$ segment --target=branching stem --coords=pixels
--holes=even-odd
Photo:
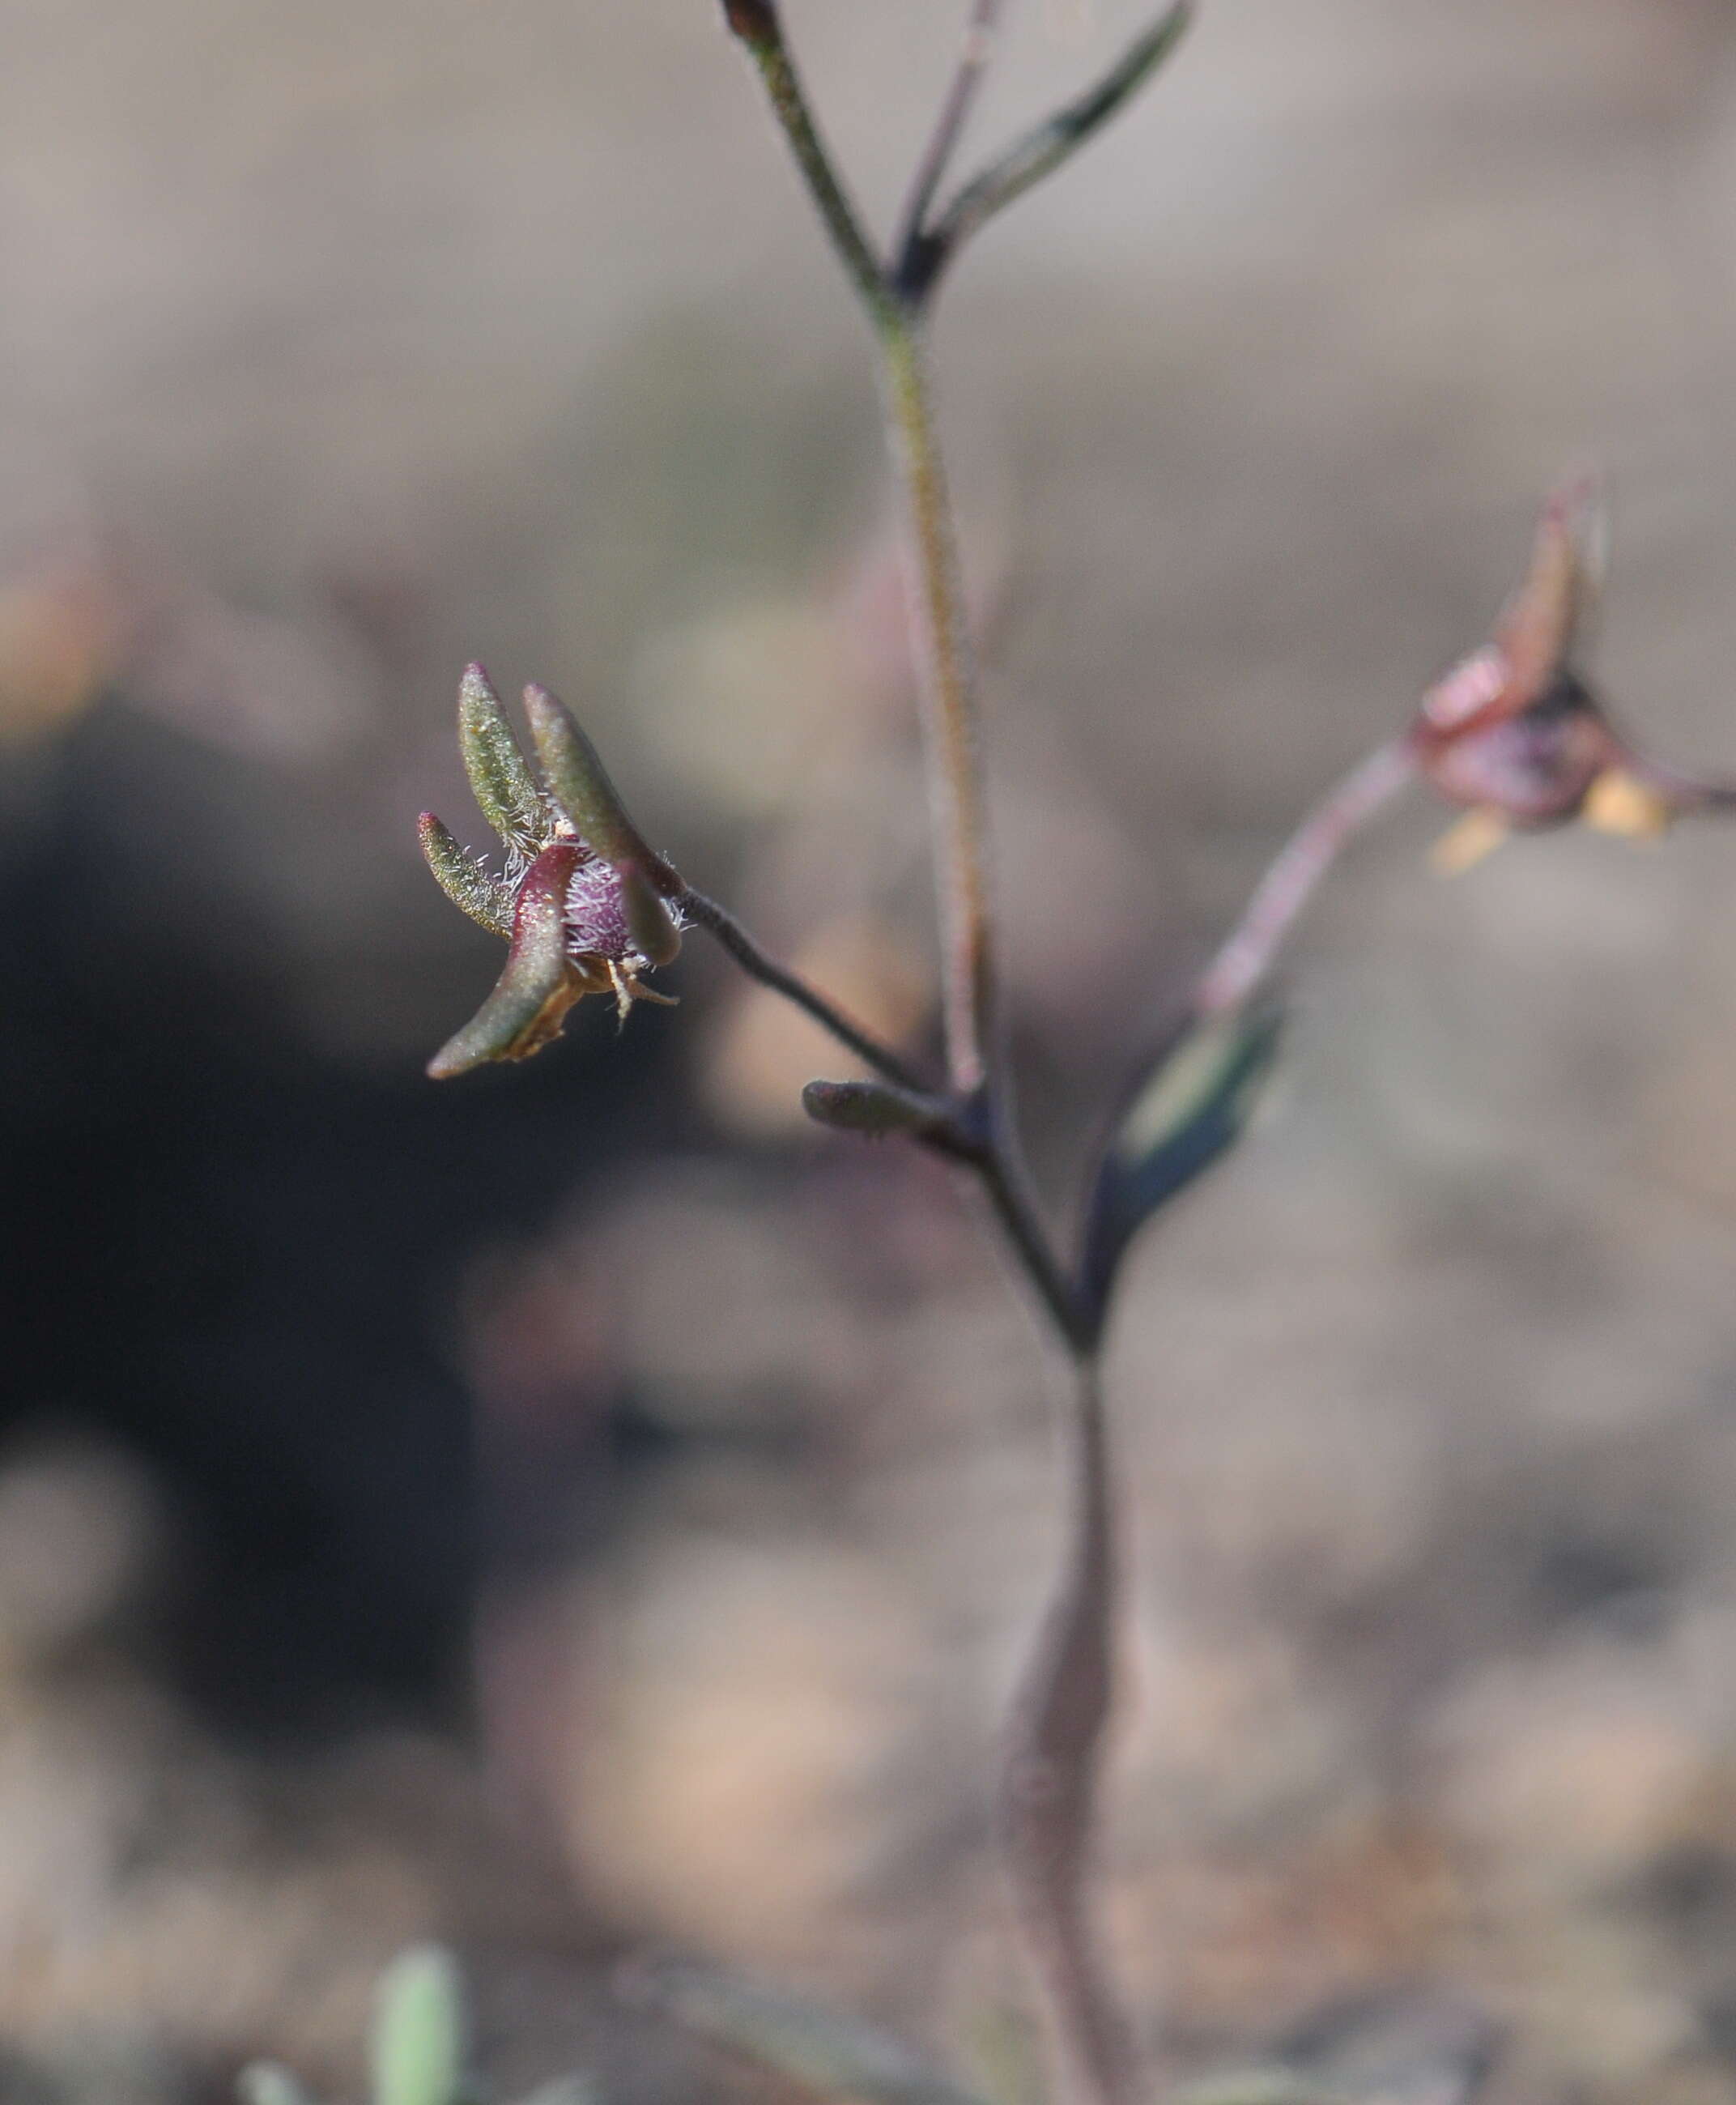
[[[1012,144],[960,190],[938,216],[926,217],[908,229],[898,253],[895,278],[899,291],[913,306],[926,305],[938,281],[962,247],[984,224],[1068,161],[1114,116],[1149,80],[1174,49],[1194,17],[1193,0],[1176,1],[1133,41],[1098,81]]]
[[[1189,19],[1182,0],[1096,86],[995,163],[930,225],[930,211],[981,81],[1002,0],[973,0],[965,51],[907,201],[895,266],[879,264],[820,141],[784,42],[774,0],[725,0],[728,21],[748,48],[824,224],[877,333],[890,436],[908,507],[913,624],[922,661],[924,728],[943,944],[944,1017],[953,1118],[927,1139],[978,1178],[1011,1254],[1068,1355],[1076,1383],[1066,1429],[1072,1454],[1066,1553],[1055,1599],[1009,1721],[998,1811],[1015,1906],[1043,2000],[1059,2105],[1128,2105],[1134,2091],[1129,2035],[1108,1988],[1089,1919],[1087,1879],[1100,1758],[1113,1701],[1114,1527],[1098,1354],[1100,1321],[1055,1249],[1033,1192],[1011,1102],[997,967],[979,691],[957,542],[926,367],[923,313],[942,266],[975,226],[1070,156],[1154,71]],[[895,1084],[914,1085],[900,1063],[794,976],[773,965],[712,901],[689,898],[688,908],[756,978],[786,994]]]
[[[1012,1254],[1058,1335],[1074,1356],[1089,1353],[1095,1347],[1095,1326],[1074,1278],[1056,1258],[1024,1166],[1022,1153],[1004,1146],[989,1146],[970,1159]]]
[[[973,0],[959,59],[931,136],[919,162],[899,222],[892,252],[895,257],[908,255],[920,243],[931,206],[966,124],[993,52],[1005,0]]]

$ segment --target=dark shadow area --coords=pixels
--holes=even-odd
[[[534,1230],[560,1194],[633,1146],[632,1107],[658,1085],[654,1060],[608,1061],[576,1044],[523,1070],[435,1090],[414,1066],[400,1073],[344,1062],[312,1044],[283,997],[278,960],[202,940],[199,920],[132,829],[116,829],[105,807],[100,720],[77,743],[28,842],[0,873],[0,1306],[7,1333],[5,1432],[94,1429],[145,1461],[182,1522],[164,1629],[175,1678],[231,1725],[315,1731],[385,1709],[452,1716],[462,1699],[462,1642],[476,1575],[480,1527],[471,1439],[454,1353],[464,1258],[498,1236]]]

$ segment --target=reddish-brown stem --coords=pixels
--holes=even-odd
[[[1047,2037],[1057,2105],[1124,2105],[1134,2094],[1135,2058],[1127,2027],[1107,1992],[1088,1903],[1097,1788],[1114,1692],[1113,1633],[1118,1621],[1119,1565],[1112,1501],[1106,1419],[1096,1354],[1078,1358],[1067,1435],[1070,1452],[1068,1539],[1057,1589],[1010,1714],[997,1814],[1014,1902],[1029,1955],[1043,1986]]]
[[[1324,875],[1351,837],[1413,778],[1416,768],[1408,737],[1379,747],[1347,775],[1314,807],[1265,872],[1238,923],[1198,982],[1192,1006],[1200,1016],[1216,1015],[1242,1003],[1268,974],[1285,939]]]
[[[961,54],[932,132],[913,177],[890,253],[895,258],[910,255],[920,242],[930,208],[967,122],[992,54],[1005,0],[973,0]]]
[[[1055,1251],[1031,1190],[1007,1084],[989,875],[988,825],[980,744],[980,699],[953,513],[928,387],[921,309],[934,279],[925,253],[926,212],[978,87],[987,41],[970,43],[912,192],[906,257],[893,273],[876,263],[806,107],[768,0],[743,17],[743,34],[841,259],[856,285],[879,337],[889,426],[910,521],[912,622],[923,673],[924,725],[943,941],[944,1017],[953,1123],[939,1138],[979,1177],[1013,1255],[1069,1354],[1078,1385],[1069,1426],[1073,1464],[1064,1576],[1010,1722],[999,1812],[1017,1915],[1040,1988],[1061,2105],[1129,2105],[1132,2057],[1091,1933],[1087,1884],[1100,1751],[1111,1706],[1115,1581],[1110,1489],[1096,1350],[1099,1325]],[[943,248],[1066,157],[1154,67],[1186,16],[1183,6],[1102,87],[967,193]],[[998,0],[977,0],[973,26],[984,39],[998,12]],[[781,973],[783,990],[815,1014],[812,993]]]
[[[1621,744],[1621,763],[1626,771],[1662,797],[1673,815],[1683,816],[1736,810],[1736,782],[1700,777]]]

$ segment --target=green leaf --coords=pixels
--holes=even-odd
[[[462,2105],[465,2045],[462,1990],[456,1962],[448,1951],[432,1945],[413,1947],[399,1955],[386,1970],[377,1989],[371,2048],[374,2105]]]
[[[471,919],[504,940],[511,941],[514,914],[513,896],[507,886],[458,842],[436,816],[424,811],[418,819],[420,843],[430,869],[449,899]]]
[[[635,865],[641,869],[656,889],[667,894],[680,888],[673,872],[649,848],[632,822],[592,743],[567,707],[544,687],[533,685],[525,688],[524,699],[535,746],[551,793],[588,848],[618,867]]]
[[[1158,1056],[1133,1092],[1101,1166],[1087,1212],[1082,1280],[1085,1294],[1101,1310],[1119,1263],[1143,1225],[1207,1171],[1237,1142],[1248,1123],[1276,1057],[1283,1019],[1274,1008],[1234,1011],[1193,1022]]]
[[[601,990],[609,982],[593,981],[577,968],[566,952],[567,888],[584,852],[575,842],[560,842],[538,855],[520,887],[507,960],[493,990],[477,1014],[430,1061],[427,1071],[435,1079],[449,1079],[487,1061],[528,1058],[559,1035],[567,1010],[586,993]]]
[[[547,806],[510,726],[500,701],[482,666],[473,664],[465,670],[459,697],[459,735],[462,756],[477,803],[489,823],[508,846],[529,856],[547,844],[551,830]]]
[[[1016,141],[960,190],[935,225],[923,230],[907,261],[906,288],[921,298],[930,291],[936,275],[982,225],[1065,163],[1133,97],[1170,56],[1194,20],[1194,0],[1173,0],[1171,4],[1137,37],[1096,83]]]

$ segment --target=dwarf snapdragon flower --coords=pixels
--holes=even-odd
[[[1580,669],[1586,622],[1600,577],[1604,539],[1603,512],[1595,484],[1584,480],[1562,489],[1545,507],[1538,524],[1528,574],[1487,642],[1427,691],[1408,735],[1409,753],[1419,772],[1443,796],[1467,813],[1437,846],[1435,862],[1450,872],[1468,868],[1515,829],[1542,829],[1581,819],[1600,830],[1633,837],[1656,836],[1681,815],[1736,805],[1736,789],[1681,773],[1641,753],[1616,729]]]
[[[569,710],[544,688],[527,687],[524,699],[542,779],[529,766],[486,672],[472,664],[463,677],[459,699],[460,747],[475,800],[505,847],[505,872],[500,875],[464,847],[435,815],[422,813],[418,826],[424,854],[441,888],[467,915],[508,942],[507,959],[494,988],[476,1015],[429,1061],[430,1075],[444,1079],[490,1061],[527,1059],[559,1035],[569,1009],[587,994],[614,994],[622,1021],[639,999],[671,1006],[672,999],[645,984],[649,972],[672,961],[680,950],[681,881],[667,862],[649,848],[627,816],[593,746]]]

